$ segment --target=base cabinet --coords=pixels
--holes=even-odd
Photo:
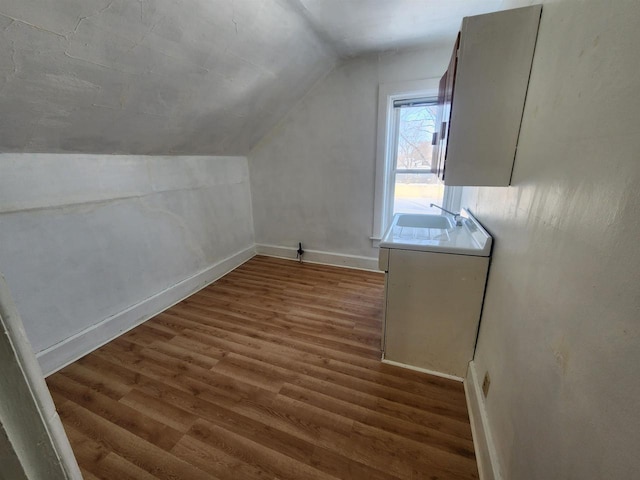
[[[468,363],[472,359],[479,323],[490,257],[485,257],[389,249],[386,285],[386,302],[384,316],[383,352],[384,359],[458,377],[465,377]]]

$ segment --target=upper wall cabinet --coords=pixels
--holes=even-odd
[[[542,7],[537,5],[528,7],[464,18],[448,69],[440,82],[439,103],[439,128],[434,136],[435,152],[435,169],[446,185],[489,186],[506,186],[510,184]]]

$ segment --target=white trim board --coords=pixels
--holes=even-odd
[[[100,347],[174,305],[228,273],[255,256],[255,247],[251,246],[226,258],[182,281],[124,310],[36,354],[45,377],[74,362],[83,356]]]
[[[4,277],[0,273],[0,352],[2,371],[0,378],[0,456],[2,460],[0,470],[0,478],[25,479],[45,478],[50,479],[82,480],[82,475],[51,396],[27,336],[20,316],[8,290]]]
[[[433,78],[402,82],[380,83],[378,91],[378,107],[376,153],[375,185],[374,200],[374,220],[372,230],[372,240],[382,237],[393,215],[389,210],[389,202],[394,193],[388,191],[387,179],[391,168],[391,162],[386,161],[394,147],[390,144],[392,124],[391,120],[394,100],[401,99],[427,97],[437,97],[440,78]]]
[[[457,376],[431,370],[402,363],[390,360],[384,359],[384,358],[380,361],[383,363],[419,372],[443,378],[460,382],[464,382],[463,378]]]
[[[502,480],[500,464],[492,437],[484,402],[484,398],[476,370],[474,361],[470,361],[467,372],[467,376],[464,382],[465,393],[470,420],[477,464],[479,472],[480,480]]]
[[[308,250],[304,250],[303,262],[350,268],[355,269],[379,272],[377,258],[340,254],[314,250]],[[262,244],[256,244],[256,253],[260,255],[296,260],[297,248]]]

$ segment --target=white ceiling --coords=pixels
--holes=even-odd
[[[152,154],[246,154],[339,59],[376,51],[452,42],[463,16],[500,9],[501,0],[66,0],[0,0],[0,152],[62,152]]]
[[[452,41],[459,28],[463,17],[499,10],[503,4],[503,0],[290,0],[291,4],[307,17],[321,37],[327,41],[340,56],[355,56],[368,52],[413,47],[429,43],[439,44]]]

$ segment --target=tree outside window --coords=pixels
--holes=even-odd
[[[439,181],[436,175],[431,172],[433,147],[432,142],[437,112],[437,105],[430,101],[415,101],[411,104],[394,107],[396,118],[396,156],[391,180],[394,188],[392,213],[439,213],[439,211],[430,207],[430,203],[442,204],[444,187]]]

